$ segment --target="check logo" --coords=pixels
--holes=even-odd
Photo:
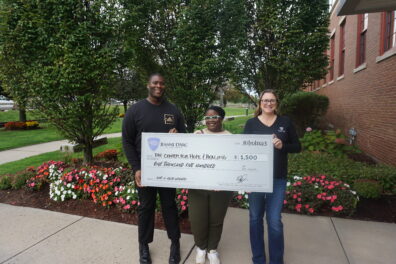
[[[151,150],[154,151],[159,147],[160,139],[158,138],[148,138],[148,144]]]

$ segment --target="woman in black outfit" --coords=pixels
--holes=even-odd
[[[244,131],[245,134],[273,134],[274,157],[273,193],[255,192],[249,194],[250,238],[252,254],[253,254],[252,260],[254,264],[266,264],[266,259],[264,245],[264,232],[263,219],[265,211],[268,228],[268,235],[270,264],[283,264],[284,244],[283,225],[281,219],[281,212],[285,195],[287,176],[287,154],[300,152],[301,146],[295,129],[290,119],[285,116],[279,116],[276,111],[278,106],[278,98],[276,94],[273,90],[266,90],[261,93],[260,98],[259,105],[255,113],[255,117],[247,121]]]

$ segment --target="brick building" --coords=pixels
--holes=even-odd
[[[337,16],[337,7],[340,1],[332,1],[330,24],[330,43],[328,53],[330,61],[329,71],[325,79],[316,81],[307,90],[328,96],[330,100],[330,104],[326,120],[336,128],[342,128],[347,135],[349,129],[353,128],[357,131],[356,144],[366,153],[382,163],[396,165],[396,11],[390,11],[375,13],[341,16]]]

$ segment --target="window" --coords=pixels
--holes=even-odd
[[[340,41],[339,45],[340,49],[339,50],[339,72],[338,76],[342,76],[344,73],[345,55],[345,26],[346,20],[345,20],[341,23],[340,28]]]
[[[396,15],[396,11],[391,11],[389,12],[385,12],[382,14],[381,41],[381,48],[380,53],[381,55],[385,52],[396,46],[396,29],[395,25]]]
[[[366,35],[368,24],[368,14],[361,14],[357,16],[358,20],[357,27],[358,25],[357,32],[357,42],[356,67],[357,67],[365,63],[366,59]]]
[[[330,60],[329,75],[330,73],[329,79],[330,81],[334,80],[334,59],[335,51],[334,53],[335,45],[335,35],[334,33],[331,37],[330,42]]]

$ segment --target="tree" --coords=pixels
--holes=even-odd
[[[245,7],[248,19],[246,26],[245,43],[240,55],[239,65],[233,79],[237,87],[241,90],[249,90],[259,93],[265,89],[273,89],[277,91],[281,98],[286,94],[295,92],[308,83],[321,78],[325,75],[328,62],[325,52],[328,45],[328,24],[329,18],[327,1],[323,0],[263,0],[257,1],[247,0]]]
[[[145,83],[138,72],[125,67],[119,67],[117,70],[117,78],[115,82],[114,91],[114,98],[121,101],[123,104],[124,110],[124,114],[127,110],[127,105],[128,101],[133,100],[137,100],[143,98],[147,95],[147,90],[145,87]]]
[[[185,0],[163,1],[149,0],[147,1],[125,1],[124,6],[128,10],[127,23],[129,30],[129,47],[134,48],[135,63],[147,73],[155,71],[163,72],[166,77],[169,96],[181,109],[185,116],[188,131],[193,131],[198,120],[202,118],[205,110],[215,98],[215,90],[224,84],[233,64],[234,55],[239,49],[238,42],[242,40],[242,29],[243,23],[240,22],[244,17],[241,1],[231,0],[195,0],[189,1]]]
[[[24,65],[21,69],[22,74],[28,84],[34,106],[68,139],[84,146],[84,161],[88,163],[92,162],[92,149],[94,138],[101,134],[114,120],[118,113],[118,108],[112,108],[107,104],[111,97],[116,74],[115,70],[123,49],[123,44],[119,37],[122,20],[118,1],[100,0],[93,1],[67,0],[58,1],[46,0],[39,1],[31,0],[23,1],[4,1],[2,10],[4,10],[4,21],[7,27],[0,29],[8,34],[18,35],[19,44],[11,42],[7,43],[10,52],[2,55],[8,60],[30,57],[30,63]],[[20,55],[14,56],[18,51]]]
[[[27,23],[31,17],[25,12],[27,16],[23,24],[19,24],[20,17],[24,11],[12,8],[12,1],[4,0],[0,2],[0,79],[6,93],[11,96],[18,106],[19,112],[19,121],[24,122],[26,121],[26,108],[29,100],[30,94],[29,90],[31,83],[29,83],[25,70],[31,63],[31,58],[35,55],[31,52],[34,50],[29,50],[29,44],[32,40],[30,34],[23,34],[28,31],[34,30],[31,24]],[[21,53],[20,51],[23,45],[27,53]],[[16,5],[24,6],[22,2],[17,2]]]

